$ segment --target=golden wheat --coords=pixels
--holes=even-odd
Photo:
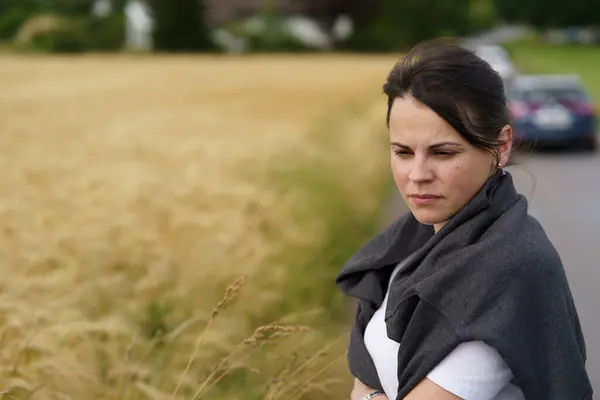
[[[293,211],[306,199],[301,187],[284,191],[272,181],[279,166],[314,163],[338,174],[343,188],[358,212],[374,208],[373,180],[382,173],[382,160],[372,155],[381,148],[372,133],[383,117],[380,84],[393,60],[387,57],[329,56],[174,57],[142,56],[26,57],[0,56],[0,170],[0,270],[3,277],[0,290],[0,387],[16,398],[45,399],[118,399],[167,398],[179,380],[190,395],[210,370],[199,368],[182,377],[198,335],[206,326],[226,285],[242,273],[249,279],[234,312],[219,317],[220,322],[207,332],[202,350],[193,356],[207,363],[256,328],[238,316],[272,306],[282,294],[279,285],[287,278],[285,264],[265,272],[265,262],[292,244],[321,241],[326,220],[295,220]],[[322,125],[335,126],[338,132],[324,142]],[[348,109],[348,104],[356,103],[367,108]]]

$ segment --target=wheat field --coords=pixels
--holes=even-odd
[[[379,206],[378,186],[386,179],[387,156],[384,136],[380,136],[385,110],[380,86],[394,61],[393,57],[325,56],[100,56],[63,57],[3,55],[0,59],[0,274],[0,399],[124,399],[217,398],[277,398],[282,389],[259,387],[243,374],[258,375],[255,382],[268,382],[270,374],[290,368],[282,352],[309,342],[313,349],[323,347],[332,338],[315,326],[304,327],[311,310],[295,308],[280,316],[277,306],[287,296],[292,268],[299,268],[294,254],[308,254],[328,240],[330,220],[314,205],[332,198],[342,199],[357,221],[368,219]],[[285,326],[263,336],[282,339],[256,360],[270,366],[266,372],[246,364],[246,353],[226,358],[242,339],[266,332],[254,329],[267,323],[267,314]],[[308,368],[314,356],[302,366],[305,381],[284,398],[299,398],[313,390],[326,390],[315,383],[320,370],[336,361],[333,357]],[[222,305],[217,318],[210,319],[227,286],[240,276],[246,277],[234,305]],[[315,290],[334,291],[333,282],[322,282],[308,270],[300,272]],[[312,177],[330,176],[327,185],[314,185]]]

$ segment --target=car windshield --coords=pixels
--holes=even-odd
[[[529,103],[544,103],[552,100],[562,102],[579,102],[588,100],[586,94],[581,90],[577,88],[537,88],[533,89],[518,91],[510,93],[509,98],[522,101]]]

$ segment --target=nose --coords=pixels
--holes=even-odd
[[[434,176],[433,172],[426,158],[418,156],[414,157],[410,166],[410,170],[408,176],[410,180],[416,183],[420,183],[425,182],[432,181]]]

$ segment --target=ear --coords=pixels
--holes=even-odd
[[[505,167],[508,162],[512,150],[513,132],[512,128],[509,124],[503,127],[500,133],[499,138],[500,142],[501,141],[505,143],[499,147],[499,161],[500,165],[499,168]]]

